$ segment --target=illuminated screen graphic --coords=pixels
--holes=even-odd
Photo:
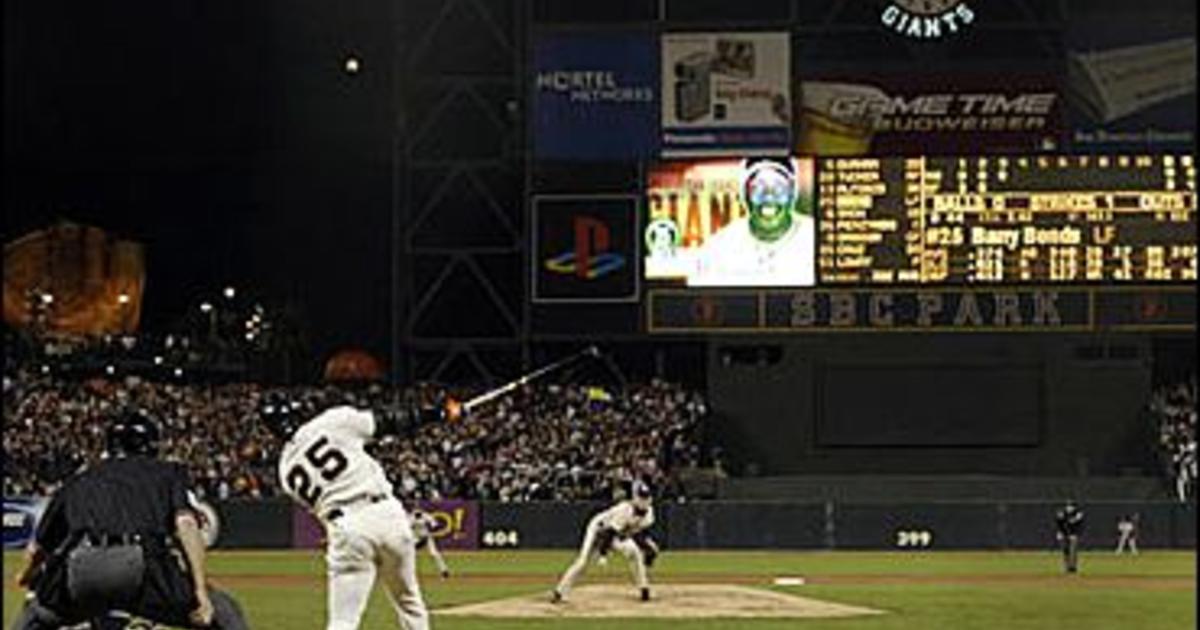
[[[729,159],[662,163],[652,167],[647,177],[648,222],[645,228],[645,277],[649,280],[671,281],[688,286],[719,286],[738,287],[761,286],[797,287],[815,284],[814,162],[806,158],[764,158],[760,159]]]

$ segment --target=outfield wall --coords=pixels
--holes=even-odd
[[[1061,504],[1042,502],[975,502],[859,503],[831,502],[706,502],[658,505],[654,536],[669,548],[796,549],[1049,549],[1055,546],[1053,515]],[[425,503],[424,507],[438,519],[438,540],[446,548],[574,548],[580,543],[583,527],[590,515],[604,506],[599,503],[537,503],[521,504],[461,501]],[[1195,548],[1196,505],[1165,502],[1087,502],[1080,504],[1088,519],[1082,546],[1098,550],[1115,546],[1118,516],[1137,512],[1140,518],[1139,544],[1145,548]],[[320,527],[305,513],[278,501],[231,501],[216,504],[223,524],[217,546],[225,548],[262,548],[319,547]]]
[[[1046,502],[775,502],[666,503],[656,506],[657,521],[651,532],[665,547],[687,549],[850,549],[873,550],[943,549],[1025,549],[1052,548],[1056,545],[1053,515],[1062,504]],[[464,501],[437,501],[420,503],[438,522],[435,533],[441,547],[450,549],[573,548],[579,545],[588,516],[604,507],[603,503],[507,503]],[[215,545],[220,548],[319,548],[322,544],[322,528],[310,515],[283,499],[214,502],[220,525]],[[1167,502],[1082,502],[1087,521],[1082,543],[1084,548],[1099,549],[1115,547],[1118,517],[1127,513],[1140,515],[1139,545],[1144,548],[1196,548],[1196,505]],[[20,547],[35,527],[37,515],[28,499],[5,498],[5,547]]]

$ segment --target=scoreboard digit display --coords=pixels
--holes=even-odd
[[[781,206],[798,215],[791,223],[816,231],[811,238],[760,239],[748,225],[754,213],[746,185],[749,160],[717,164],[666,163],[651,170],[646,193],[652,221],[646,226],[646,330],[653,333],[725,332],[974,331],[1192,331],[1196,323],[1197,238],[1195,157],[1191,155],[1113,155],[920,156],[793,158],[795,180],[813,183],[796,187],[795,204]],[[694,255],[733,241],[719,262],[703,265]],[[685,274],[664,273],[677,268],[691,270]]]
[[[829,158],[820,160],[818,171],[818,227],[817,252],[818,286],[1018,284],[1025,285],[1194,283],[1197,277],[1195,161],[1192,155],[1034,156]]]

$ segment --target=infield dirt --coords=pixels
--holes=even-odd
[[[495,600],[434,611],[437,615],[471,616],[498,618],[661,618],[669,619],[726,618],[825,618],[883,614],[880,610],[845,605],[744,586],[725,584],[664,584],[655,587],[652,600],[648,602],[639,601],[636,590],[627,585],[596,584],[583,586],[573,591],[567,603],[551,604],[547,593]]]

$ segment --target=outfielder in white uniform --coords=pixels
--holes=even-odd
[[[450,574],[449,569],[443,557],[437,547],[433,533],[437,528],[436,518],[421,509],[414,509],[411,513],[412,528],[415,540],[415,546],[418,550],[426,546],[428,551],[436,566],[442,578],[449,578]]]
[[[328,586],[328,630],[354,630],[358,627],[377,575],[381,576],[403,630],[422,630],[429,627],[428,614],[416,576],[415,539],[408,514],[398,501],[381,465],[363,449],[366,443],[377,436],[408,430],[429,419],[417,410],[386,409],[373,412],[346,406],[333,406],[293,431],[298,404],[269,398],[260,411],[269,428],[287,439],[281,453],[278,470],[281,486],[288,495],[311,511],[326,527]]]
[[[1115,553],[1120,554],[1126,550],[1130,551],[1134,555],[1138,554],[1137,541],[1137,527],[1139,519],[1139,514],[1134,514],[1121,517],[1118,522],[1118,526],[1119,538]]]
[[[645,531],[654,523],[654,513],[648,488],[640,483],[635,483],[631,499],[621,501],[592,517],[587,525],[579,555],[562,576],[552,595],[552,602],[557,603],[565,601],[571,588],[584,571],[590,559],[604,559],[610,548],[618,550],[629,561],[636,585],[639,590],[642,601],[650,600],[650,592],[646,569],[652,564],[658,552],[658,548]]]

